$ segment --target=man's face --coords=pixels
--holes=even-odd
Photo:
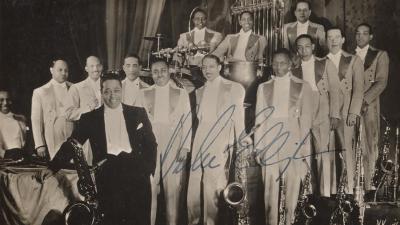
[[[87,72],[90,78],[96,81],[100,76],[102,72],[103,67],[98,58],[93,56],[91,56],[87,58],[85,69]]]
[[[122,95],[122,89],[120,81],[116,80],[107,80],[103,82],[102,91],[102,98],[104,102],[107,106],[111,108],[115,108],[121,103]]]
[[[331,29],[333,30],[328,30],[327,35],[327,42],[328,48],[330,52],[335,54],[340,50],[341,50],[345,40],[341,33],[342,32],[338,29]]]
[[[125,58],[124,62],[123,69],[126,75],[129,80],[134,81],[139,75],[139,73],[141,69],[141,67],[137,58],[133,57],[127,57],[129,58]]]
[[[151,67],[152,78],[157,86],[165,86],[168,82],[170,79],[170,75],[167,64],[163,62],[155,62]]]
[[[199,29],[201,29],[206,26],[207,18],[205,14],[203,12],[199,11],[195,13],[192,20],[194,24],[195,27]]]
[[[298,53],[302,59],[303,60],[308,61],[306,60],[310,59],[313,54],[314,46],[310,40],[309,38],[302,38],[297,41],[297,49]]]
[[[12,102],[10,97],[9,92],[5,91],[0,91],[0,112],[4,114],[5,114],[9,113],[11,109],[10,109]]]
[[[52,78],[58,82],[58,83],[62,83],[66,81],[68,77],[68,66],[66,62],[62,60],[57,60],[54,64],[54,66],[50,68],[50,71],[52,75]]]
[[[291,65],[291,63],[288,57],[284,54],[276,54],[273,59],[272,65],[273,69],[275,75],[281,77],[285,75],[289,72]]]
[[[370,34],[370,31],[368,27],[366,26],[360,26],[357,28],[356,35],[356,42],[358,47],[362,48],[369,44],[373,37],[374,36]]]
[[[212,81],[219,76],[220,71],[221,69],[221,65],[218,64],[215,59],[211,58],[206,58],[203,60],[202,67],[202,72],[205,77],[208,81]]]
[[[244,32],[246,32],[252,29],[253,27],[253,20],[252,16],[248,13],[243,13],[241,17],[239,23],[242,28]]]
[[[297,20],[298,21],[302,23],[304,23],[308,21],[311,14],[311,11],[307,3],[306,3],[300,2],[302,3],[298,3],[294,13]]]

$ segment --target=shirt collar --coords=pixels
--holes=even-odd
[[[206,83],[206,85],[217,85],[221,79],[220,75],[219,77],[218,75],[214,80],[210,81],[207,80]]]
[[[356,52],[363,52],[368,50],[369,48],[369,44],[367,44],[367,45],[362,48],[361,48],[357,46],[356,48]]]
[[[133,81],[129,80],[131,79],[126,78],[125,81],[127,84],[134,85],[139,85],[139,77],[138,77]]]
[[[243,29],[241,29],[239,33],[239,35],[251,36],[249,35],[252,33],[252,29],[251,29],[246,32],[245,33]]]
[[[101,78],[97,79],[97,81],[94,81],[92,78],[88,77],[89,84],[96,90],[100,90],[100,79]]]
[[[309,20],[306,21],[308,22],[303,23],[297,22],[297,26],[302,27],[308,27],[309,25]]]
[[[14,114],[10,111],[9,113],[5,114],[0,112],[0,117],[7,118],[13,118],[14,116]]]
[[[196,27],[191,31],[198,32],[205,32],[206,27],[201,28],[203,29],[199,29]]]
[[[340,57],[342,53],[342,50],[340,50],[335,54],[329,53],[328,56],[328,58],[333,58]]]
[[[313,55],[312,55],[310,59],[308,61],[304,61],[302,60],[301,64],[304,65],[302,64],[306,65],[311,64],[315,62],[315,59]]]
[[[273,75],[272,74],[272,79],[279,81],[282,81],[289,80],[291,76],[291,73],[289,72],[282,77],[277,76]]]
[[[123,110],[121,102],[116,108],[112,108],[108,107],[106,104],[102,104],[104,105],[104,112],[105,114],[112,113],[122,112]]]
[[[55,86],[60,87],[67,88],[66,83],[67,82],[60,83],[57,81],[53,79],[51,79],[51,84]]]
[[[171,80],[169,80],[167,84],[163,86],[161,86],[155,85],[156,90],[157,89],[164,90],[168,90],[171,84]]]

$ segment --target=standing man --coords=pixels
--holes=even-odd
[[[329,51],[328,58],[332,61],[336,68],[336,70],[329,71],[328,74],[336,73],[339,79],[339,106],[341,119],[339,122],[336,134],[340,143],[335,143],[335,147],[333,149],[345,151],[344,158],[347,170],[348,182],[346,193],[352,194],[354,186],[355,154],[352,143],[354,132],[354,126],[359,116],[363,100],[364,87],[363,68],[362,61],[358,56],[352,55],[342,50],[345,39],[340,28],[334,27],[327,30],[327,43]],[[336,189],[337,185],[333,185],[332,189]],[[335,194],[337,190],[333,190],[331,194]],[[331,178],[334,183],[337,178]],[[334,143],[332,139],[329,143]]]
[[[286,184],[285,191],[286,195],[285,199],[286,223],[288,225],[294,222],[294,213],[297,203],[301,179],[303,179],[307,171],[307,166],[305,162],[301,160],[304,157],[309,157],[311,153],[309,142],[312,117],[312,91],[308,83],[292,75],[290,70],[292,65],[290,57],[290,52],[286,49],[281,49],[274,53],[272,65],[275,76],[273,76],[271,80],[259,85],[257,94],[256,117],[256,124],[261,126],[255,131],[254,142],[254,147],[257,153],[256,159],[262,167],[262,177],[264,185],[264,193],[266,225],[274,225],[278,224],[279,193],[279,181],[281,175]]]
[[[303,34],[307,34],[311,36],[315,41],[315,54],[320,57],[324,56],[326,52],[325,31],[323,26],[319,24],[311,22],[309,18],[311,14],[311,2],[304,0],[297,1],[294,13],[296,20],[295,22],[288,23],[284,25],[283,38],[284,47],[288,49],[293,53],[297,52],[296,44],[295,41],[297,37]]]
[[[340,118],[339,111],[339,97],[338,93],[339,83],[336,73],[334,71],[336,70],[334,64],[329,59],[316,57],[313,53],[315,49],[314,39],[309,34],[301,34],[296,40],[297,51],[301,61],[300,66],[291,70],[294,76],[307,82],[311,86],[313,107],[312,114],[313,118],[312,127],[312,141],[314,149],[313,153],[316,154],[318,171],[317,178],[319,186],[318,188],[322,196],[330,197],[331,185],[330,179],[331,165],[334,160],[334,154],[326,152],[329,150],[329,134],[331,129],[336,129]]]
[[[184,192],[182,184],[182,178],[186,157],[190,151],[192,122],[191,111],[188,93],[183,89],[178,88],[171,80],[168,66],[165,61],[160,60],[153,63],[151,67],[152,76],[155,82],[155,84],[148,88],[142,90],[142,94],[144,102],[143,105],[146,111],[149,116],[158,145],[157,152],[156,170],[152,184],[152,224],[155,223],[157,207],[157,195],[160,190],[160,183],[163,182],[163,186],[166,206],[167,225],[177,225],[179,217],[183,217],[182,213],[179,213],[180,206],[179,204]]]
[[[0,88],[0,159],[3,158],[20,159],[24,155],[23,151],[26,141],[26,132],[27,128],[26,123],[26,118],[22,115],[15,114],[11,112],[12,101],[11,97],[11,93],[9,89],[5,88]]]
[[[356,37],[357,48],[356,49],[356,53],[361,59],[364,65],[364,98],[361,110],[361,119],[363,126],[363,136],[362,138],[363,144],[365,179],[366,190],[371,190],[371,180],[374,173],[375,165],[378,155],[378,142],[380,135],[380,102],[379,97],[386,87],[387,83],[389,67],[389,60],[387,52],[373,47],[369,44],[373,37],[373,31],[371,26],[365,22],[357,26]]]
[[[98,108],[102,105],[101,93],[100,88],[100,76],[102,73],[103,67],[99,59],[95,56],[89,56],[86,61],[85,71],[88,73],[88,77],[84,80],[78,83],[72,85],[68,93],[68,97],[66,99],[66,115],[68,120],[73,121],[77,121],[83,113],[86,113]],[[92,159],[92,155],[91,146],[87,141],[83,147],[85,156],[90,166]]]
[[[62,59],[53,60],[50,71],[52,78],[48,83],[38,88],[33,91],[31,116],[33,136],[37,153],[41,157],[49,159],[52,159],[63,142],[70,136],[73,129],[73,123],[67,120],[65,99],[67,98],[67,92],[71,85],[71,83],[67,81],[68,75],[68,64]]]
[[[96,174],[97,196],[100,208],[105,215],[102,224],[129,225],[150,225],[150,219],[151,189],[149,176],[154,173],[157,146],[150,122],[144,109],[132,106],[121,104],[122,92],[122,86],[119,74],[106,73],[101,81],[102,98],[104,105],[92,111],[81,115],[78,125],[70,137],[82,144],[89,139],[92,146],[94,164],[107,159],[101,169]],[[50,163],[49,170],[43,170],[37,177],[42,181],[56,172],[72,159],[74,152],[69,142],[65,142],[61,147],[58,153]]]
[[[140,90],[150,86],[139,78],[141,68],[140,59],[138,55],[134,54],[130,54],[125,57],[124,61],[123,70],[127,77],[122,81],[122,103],[133,106],[138,106],[142,100],[140,96]]]
[[[265,50],[266,44],[266,40],[264,36],[261,36],[254,33],[252,31],[254,20],[252,13],[248,11],[245,11],[240,14],[240,19],[239,23],[241,27],[240,33],[234,34],[228,34],[225,38],[212,54],[213,54],[219,57],[222,62],[225,55],[229,62],[241,61],[256,62],[263,65],[263,55]]]
[[[202,210],[204,213],[204,224],[212,225],[219,224],[217,220],[218,212],[218,206],[221,200],[220,196],[227,184],[227,176],[225,172],[225,166],[229,164],[228,160],[231,156],[232,146],[235,142],[235,140],[243,146],[247,146],[253,141],[248,137],[244,137],[246,134],[244,130],[244,112],[243,101],[245,92],[242,86],[238,83],[224,79],[219,74],[222,67],[220,63],[219,58],[213,55],[206,55],[203,59],[202,71],[207,80],[204,86],[196,90],[197,109],[198,109],[197,115],[199,122],[194,139],[192,151],[192,158],[187,199],[188,215],[188,224],[193,225],[199,223]],[[203,197],[201,190],[201,183],[203,183]]]

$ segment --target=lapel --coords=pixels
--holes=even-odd
[[[214,35],[213,33],[209,32],[208,31],[206,27],[205,34],[205,38],[204,38],[206,43],[210,43]]]
[[[169,95],[170,93],[169,100],[169,115],[171,115],[175,110],[179,102],[180,92],[181,91],[175,88],[173,88],[170,84],[169,91]]]
[[[188,43],[194,43],[194,31],[190,31],[192,32],[188,32],[186,35],[186,39]]]
[[[47,87],[46,86],[44,90],[44,94],[46,97],[44,98],[48,100],[48,104],[50,109],[54,109],[56,108],[56,104],[55,93],[53,85],[49,82]]]
[[[136,133],[136,129],[139,121],[137,115],[131,115],[132,113],[134,111],[129,111],[128,106],[124,104],[122,104],[124,118],[127,131],[131,147],[132,146],[134,146],[134,142]],[[129,114],[130,112],[131,114]]]
[[[365,57],[364,64],[364,70],[367,70],[372,64],[378,53],[378,51],[370,47],[369,46],[367,53]]]
[[[346,56],[342,53],[342,55],[340,59],[339,66],[338,74],[340,81],[344,79],[346,76],[347,71],[349,66],[352,59],[352,55]]]
[[[230,46],[232,46],[231,51],[232,56],[235,52],[238,42],[239,34],[235,35],[230,38]]]
[[[302,87],[302,83],[296,82],[295,82],[293,78],[292,78],[290,82],[289,97],[290,95],[289,105],[289,109],[290,109],[295,106],[296,106],[296,104],[300,95]]]
[[[319,60],[315,59],[315,80],[317,85],[318,83],[322,78],[325,70],[326,60],[326,59]]]
[[[317,31],[317,27],[316,27],[312,25],[311,21],[309,21],[309,25],[307,30],[307,34],[313,37],[314,37]]]
[[[226,104],[231,104],[231,102],[229,101],[231,86],[232,88],[232,84],[228,83],[225,83],[223,79],[221,77],[220,86],[218,92],[217,109],[217,113],[218,115],[225,110],[226,110]]]
[[[264,95],[266,106],[267,107],[268,107],[272,106],[273,102],[274,85],[274,80],[271,80],[271,82],[265,83],[264,87],[263,88]]]
[[[294,26],[288,26],[287,31],[289,42],[291,44],[293,44],[295,40],[295,39],[297,36],[297,23],[295,23]]]
[[[126,83],[125,79],[122,83],[122,102],[125,102],[125,98],[124,98],[126,90]]]
[[[96,132],[98,136],[93,138],[95,138],[93,142],[93,144],[98,144],[98,146],[94,146],[92,147],[97,147],[99,150],[96,151],[103,151],[102,153],[106,154],[107,152],[107,143],[105,126],[104,115],[104,106],[102,105],[101,107],[96,110],[92,111],[94,115],[94,124],[96,124]],[[93,129],[91,128],[85,128],[88,129]]]
[[[298,78],[301,79],[303,79],[303,73],[301,65],[299,66],[298,66],[291,70],[292,74]]]
[[[248,42],[246,48],[246,52],[254,46],[258,39],[258,36],[252,33],[251,33],[249,37]]]
[[[155,95],[155,86],[153,85],[152,87],[143,91],[144,93],[144,101],[145,106],[147,109],[149,114],[154,118],[154,113]]]
[[[196,107],[196,112],[199,113],[200,111],[200,110],[199,106],[201,105],[204,93],[205,88],[203,85],[202,87],[196,90],[196,102],[197,100]]]

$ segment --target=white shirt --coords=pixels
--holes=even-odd
[[[123,151],[128,153],[132,151],[126,126],[125,119],[123,113],[122,105],[120,104],[117,108],[113,109],[104,104],[104,115],[107,146],[107,153],[117,155]]]
[[[194,33],[194,37],[193,39],[195,45],[196,43],[196,45],[200,42],[205,40],[205,32],[206,28],[204,27],[201,29],[195,28],[193,29]]]
[[[95,81],[89,77],[89,79],[88,77],[89,83],[95,94],[95,96],[98,102],[98,104],[96,108],[100,107],[102,103],[101,104],[102,100],[101,97],[101,93],[100,78]]]
[[[169,97],[170,83],[167,83],[167,84],[163,86],[159,86],[155,85],[155,102],[154,117],[154,121],[157,122],[165,123],[169,122]]]
[[[289,114],[289,100],[290,90],[289,92],[290,86],[290,73],[288,72],[287,74],[282,77],[275,76],[273,77],[274,81],[273,96],[273,101],[274,111],[272,115],[273,118],[287,118]]]
[[[67,86],[65,82],[61,83],[57,82],[56,80],[52,79],[51,82],[54,88],[53,89],[55,93],[55,95],[57,107],[56,106],[58,116],[64,116],[61,114],[65,114],[65,108],[64,104],[66,97],[67,99],[68,90]]]
[[[124,102],[122,103],[133,106],[135,105],[135,100],[137,96],[139,93],[139,87],[140,80],[141,79],[137,78],[133,81],[129,80],[130,79],[125,79],[124,99]]]
[[[356,50],[356,54],[361,58],[364,63],[365,59],[365,58],[369,48],[369,44],[365,46],[363,47],[365,48],[360,48],[357,46]]]
[[[303,80],[307,81],[310,85],[313,91],[318,91],[318,89],[316,85],[315,74],[315,59],[313,55],[308,61],[302,61],[301,65],[303,74]]]
[[[24,123],[19,121],[14,118],[14,114],[10,112],[8,114],[4,114],[0,112],[0,155],[2,155],[1,149],[2,150],[6,150],[15,148],[19,148],[20,149],[24,147],[25,143],[25,139],[26,127]]]
[[[299,36],[303,34],[307,34],[308,29],[309,25],[309,21],[307,19],[307,22],[303,23],[297,22],[297,36]]]
[[[327,56],[334,64],[338,70],[339,66],[340,60],[342,54],[342,50],[340,50],[335,54],[329,53]]]
[[[201,101],[201,116],[203,121],[212,122],[217,120],[217,102],[218,96],[221,79],[220,75],[214,79],[214,80],[205,82],[205,86],[203,98]]]
[[[239,33],[238,43],[235,51],[233,55],[233,58],[240,61],[246,61],[245,52],[248,42],[250,36],[252,32],[252,30],[245,32],[244,32],[242,28]]]

